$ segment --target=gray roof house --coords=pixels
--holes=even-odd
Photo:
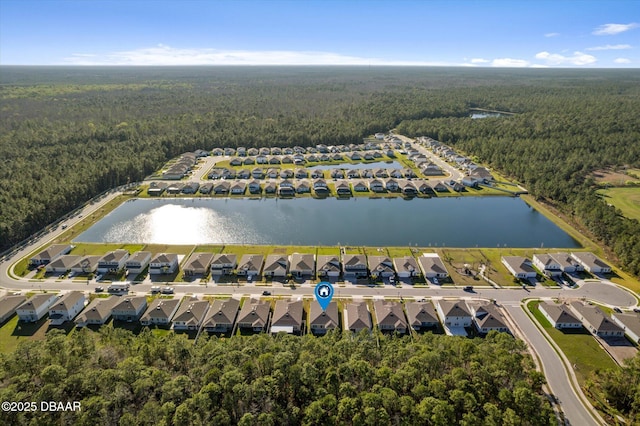
[[[373,279],[382,278],[387,278],[391,277],[395,275],[395,271],[393,266],[393,262],[390,257],[384,256],[368,256],[367,258],[369,271]]]
[[[462,301],[451,301],[439,300],[436,304],[436,310],[441,322],[444,326],[446,334],[451,335],[459,335],[466,336],[467,334],[463,327],[470,327],[472,323],[472,316],[468,309]]]
[[[250,329],[255,332],[263,332],[268,322],[270,310],[270,302],[251,299],[252,300],[245,301],[238,315],[237,322],[239,328],[246,329]]]
[[[230,274],[236,268],[237,262],[237,255],[233,254],[228,254],[225,253],[221,254],[214,254],[210,267],[212,275],[221,275]]]
[[[29,261],[29,266],[36,267],[42,265],[46,265],[57,258],[63,255],[67,254],[72,250],[73,246],[68,244],[54,244],[41,251],[32,257]]]
[[[566,305],[546,302],[541,302],[538,307],[540,312],[550,323],[555,329],[576,328],[582,328],[582,323],[571,311]]]
[[[601,337],[618,336],[620,337],[624,335],[624,330],[614,322],[598,307],[584,304],[580,302],[574,302],[570,305],[572,310],[581,321],[585,327],[593,334]]]
[[[107,298],[96,298],[78,315],[74,321],[76,323],[76,327],[83,327],[89,325],[101,325],[108,321],[112,314],[112,308],[121,299],[115,295]]]
[[[112,315],[114,320],[130,322],[138,321],[145,311],[147,307],[147,299],[143,296],[126,296],[128,297],[121,298],[117,304],[112,309]]]
[[[612,267],[591,252],[572,252],[571,255],[574,259],[584,267],[584,269],[593,274],[610,273]]]
[[[178,255],[174,253],[161,253],[152,258],[149,264],[149,274],[171,274],[175,272],[178,268]]]
[[[363,330],[368,330],[369,332],[372,328],[372,319],[368,308],[366,302],[356,302],[347,304],[344,313],[344,329],[354,332],[359,332]]]
[[[289,258],[289,273],[295,277],[299,278],[305,276],[313,276],[315,271],[315,255],[308,253],[293,253]]]
[[[261,272],[264,260],[264,256],[257,254],[246,254],[242,256],[242,257],[237,267],[237,275],[248,276],[259,276]]]
[[[266,257],[263,269],[263,276],[268,277],[286,277],[288,268],[288,259],[286,255],[275,254],[271,254]]]
[[[341,264],[338,256],[330,255],[318,255],[317,258],[316,268],[316,273],[318,277],[339,277],[341,270]]]
[[[365,278],[368,276],[366,256],[358,254],[343,254],[342,258],[343,276],[345,280],[350,280],[360,278]]]
[[[420,274],[420,270],[418,264],[416,260],[413,256],[406,256],[404,257],[398,257],[393,259],[393,263],[397,274],[399,278],[404,278],[415,277]]]
[[[20,321],[29,322],[37,322],[47,313],[50,306],[55,302],[57,298],[56,294],[48,293],[37,294],[16,308],[16,312]]]
[[[144,326],[155,325],[169,325],[178,308],[180,303],[180,299],[170,299],[156,298],[151,303],[140,319],[140,323]]]
[[[232,331],[239,310],[240,304],[239,300],[231,298],[224,300],[215,300],[205,317],[203,322],[203,326],[206,331],[212,333],[226,333]]]
[[[485,335],[491,331],[508,332],[509,330],[504,316],[494,304],[482,303],[473,303],[469,305],[473,316],[473,321],[478,332]]]
[[[201,252],[199,253],[193,253],[189,258],[182,268],[184,275],[188,276],[199,275],[206,275],[209,271],[210,266],[214,256],[212,253],[207,253]]]
[[[510,273],[515,277],[521,279],[525,279],[534,278],[538,275],[533,267],[530,260],[520,256],[502,256],[501,261]]]
[[[405,304],[405,308],[407,315],[409,325],[415,330],[420,330],[424,328],[429,328],[436,327],[439,323],[436,311],[432,303],[430,302],[410,302]]]
[[[640,314],[636,313],[614,313],[611,318],[616,324],[622,328],[627,336],[636,344],[640,344]]]
[[[76,255],[62,255],[57,258],[46,265],[45,269],[47,273],[64,273],[70,270],[72,266],[79,262],[82,258],[82,256]]]
[[[193,300],[184,301],[176,313],[173,318],[173,330],[198,330],[209,308],[209,301],[200,301],[196,299],[191,299]]]
[[[339,316],[337,302],[334,301],[329,303],[326,310],[323,310],[320,304],[312,301],[310,308],[310,329],[313,334],[320,335],[326,334],[327,331],[331,329],[337,329],[339,326]]]
[[[540,254],[533,254],[533,264],[541,271],[546,275],[551,277],[561,275],[563,271],[559,262],[550,255],[545,253]]]
[[[72,291],[58,298],[49,308],[49,318],[51,322],[51,325],[59,325],[67,321],[73,320],[82,310],[86,299],[84,293],[80,291]]]
[[[122,249],[118,249],[107,253],[98,261],[97,271],[101,273],[105,273],[114,272],[118,271],[124,268],[125,263],[129,257],[129,251]]]
[[[101,256],[97,255],[91,255],[82,257],[78,262],[70,266],[70,271],[76,273],[93,273],[96,271],[98,262]]]
[[[391,301],[375,300],[374,306],[378,329],[382,331],[390,331],[403,334],[407,332],[407,323],[403,308],[401,303]]]
[[[300,332],[302,328],[303,316],[303,302],[300,300],[295,301],[283,300],[277,300],[275,305],[271,328],[271,333],[285,332],[291,334]]]
[[[136,274],[140,274],[148,266],[151,259],[152,253],[147,251],[137,251],[126,260],[125,264],[125,268],[131,273]]]
[[[4,323],[16,313],[16,308],[23,304],[26,300],[26,296],[20,295],[14,295],[12,296],[7,295],[0,297],[0,324]]]
[[[420,267],[425,278],[445,278],[449,276],[448,271],[437,253],[422,253],[424,254],[417,259]]]

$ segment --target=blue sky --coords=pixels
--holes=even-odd
[[[332,64],[347,65],[422,65],[540,67],[625,67],[640,68],[640,0],[578,0],[446,1],[370,0],[280,1],[272,0],[207,1],[119,0],[101,1],[83,0],[0,0],[0,65],[248,65]]]

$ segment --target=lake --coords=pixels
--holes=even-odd
[[[377,199],[357,197],[344,200],[333,198],[322,199],[306,198],[282,199],[274,198],[252,199],[195,199],[187,198],[165,199],[135,199],[124,203],[77,237],[76,242],[111,243],[212,244],[334,245],[388,246],[509,247],[546,247],[571,248],[580,247],[577,241],[519,198],[503,197],[454,197],[406,200],[400,197]]]

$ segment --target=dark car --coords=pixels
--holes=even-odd
[[[622,310],[618,307],[614,307],[613,310],[618,313],[622,313]]]
[[[473,286],[465,286],[463,289],[463,291],[468,292],[473,292]]]
[[[270,296],[271,294],[271,292],[269,291],[263,291],[262,294],[264,296]]]

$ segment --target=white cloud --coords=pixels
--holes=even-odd
[[[490,61],[486,59],[480,58],[472,58],[470,62],[473,64],[478,64],[489,63]]]
[[[413,61],[392,61],[375,58],[356,57],[329,52],[305,51],[267,51],[225,50],[206,48],[176,48],[160,44],[154,47],[108,53],[104,55],[86,54],[75,54],[64,59],[64,63],[76,65],[132,65],[139,66],[172,65],[178,66],[185,65],[389,65],[424,66],[457,65],[444,63]]]
[[[548,52],[544,51],[536,54],[534,58],[545,61],[547,65],[576,65],[578,66],[594,64],[597,60],[594,56],[580,52],[574,52],[573,56],[565,56],[558,54],[552,54]]]
[[[548,38],[552,37],[556,37],[560,35],[560,33],[554,32],[550,32],[552,33],[547,33],[543,35]]]
[[[616,58],[614,61],[614,63],[619,64],[627,64],[631,63],[631,60],[627,58]]]
[[[494,67],[526,67],[530,65],[528,61],[519,59],[507,58],[500,58],[492,60],[491,64]]]
[[[621,24],[615,24],[609,23],[611,24],[606,24],[602,25],[595,29],[592,33],[594,35],[614,35],[630,30],[639,26],[639,23]]]
[[[591,51],[612,50],[619,50],[630,49],[633,47],[629,44],[625,44],[611,45],[608,44],[603,46],[598,46],[587,48],[584,50]]]

